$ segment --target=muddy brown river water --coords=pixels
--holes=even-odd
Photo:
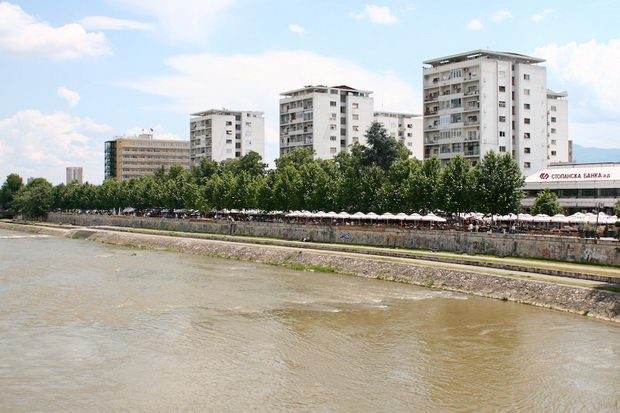
[[[168,252],[145,251],[75,240],[0,230],[0,412],[135,411],[145,412],[194,411],[233,412],[261,411],[384,412],[620,412],[620,327],[613,324],[524,305],[394,283],[329,274],[294,271],[270,266]]]

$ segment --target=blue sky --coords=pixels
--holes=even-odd
[[[98,183],[103,177],[103,141],[116,135],[135,132],[142,128],[154,128],[158,137],[187,139],[189,113],[215,107],[265,111],[268,161],[272,162],[277,153],[277,93],[309,84],[343,84],[374,91],[376,109],[421,112],[421,69],[423,60],[481,48],[535,55],[547,59],[549,88],[569,91],[570,137],[583,146],[620,147],[620,107],[615,101],[620,92],[620,34],[616,28],[620,2],[614,0],[574,1],[365,1],[133,0],[80,1],[76,0],[16,0],[0,4],[0,97],[0,178],[14,171],[26,177],[43,176],[56,183],[63,182],[65,166],[84,165],[85,179]]]

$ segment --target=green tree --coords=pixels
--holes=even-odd
[[[310,210],[329,210],[333,208],[335,191],[335,183],[328,174],[319,161],[314,161],[304,165],[300,168],[301,184],[303,204],[302,208]]]
[[[45,216],[51,209],[54,201],[53,186],[46,180],[42,178],[36,178],[20,189],[13,199],[12,204],[16,211],[26,217],[31,218],[36,218]]]
[[[363,165],[368,166],[377,165],[385,171],[387,171],[392,163],[399,159],[401,155],[402,146],[399,146],[395,138],[389,135],[381,123],[374,121],[371,124],[365,136],[368,146],[364,149],[363,156]]]
[[[614,210],[614,215],[619,216],[620,218],[620,200],[619,200],[615,203]]]
[[[18,192],[23,186],[23,179],[17,174],[13,173],[8,175],[5,181],[0,189],[0,208],[4,208],[7,209],[11,208],[11,203]]]
[[[273,206],[274,210],[280,210],[284,211],[301,209],[303,204],[303,200],[301,180],[301,176],[298,169],[291,165],[288,165],[276,172],[273,187]]]
[[[239,158],[238,167],[237,172],[247,172],[251,176],[264,175],[267,165],[266,163],[262,162],[262,157],[258,153],[254,151],[250,151],[245,155]]]
[[[192,166],[191,170],[191,174],[194,178],[196,182],[200,182],[204,178],[209,178],[218,172],[218,163],[215,161],[206,158],[202,158],[199,164],[195,166]]]
[[[550,216],[561,213],[562,209],[557,199],[558,199],[556,194],[552,192],[549,188],[545,188],[544,190],[538,193],[536,197],[533,205],[531,211],[533,215],[542,214],[550,215]]]
[[[474,174],[473,174],[470,161],[459,155],[448,162],[446,166],[441,173],[439,185],[439,191],[438,204],[439,208],[448,213],[458,215],[459,213],[473,210],[472,200],[475,188],[474,181]]]
[[[299,147],[294,149],[288,153],[283,155],[279,158],[275,160],[276,166],[278,170],[282,170],[287,166],[292,166],[299,169],[305,164],[309,163],[313,161],[314,153],[311,147]]]
[[[417,192],[417,199],[419,203],[418,210],[424,212],[435,211],[438,207],[438,201],[440,196],[439,191],[439,187],[441,172],[440,161],[435,157],[423,160],[419,175],[414,177],[418,182],[413,182],[413,190]]]
[[[385,173],[383,169],[376,165],[362,170],[358,196],[357,209],[363,212],[383,212],[381,209],[381,191],[382,185],[385,179]]]
[[[488,214],[501,214],[503,215],[517,211],[524,196],[523,187],[524,183],[524,179],[519,169],[518,165],[510,155],[506,154],[499,156],[495,152],[491,151],[486,153],[480,162],[474,169],[475,183],[476,188],[474,201],[478,211]]]

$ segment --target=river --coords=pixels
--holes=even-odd
[[[381,281],[320,273],[294,271],[278,267],[169,252],[141,250],[83,241],[0,230],[0,412],[162,411],[265,412],[294,411],[353,412],[620,412],[620,326],[525,305]]]

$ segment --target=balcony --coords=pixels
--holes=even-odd
[[[435,135],[436,136],[426,137],[424,139],[424,144],[435,144],[438,142],[439,138],[439,136]]]
[[[424,115],[427,116],[437,115],[438,114],[438,110],[428,110],[424,112]]]
[[[465,91],[464,95],[467,96],[472,96],[479,95],[479,90],[477,89],[473,89],[475,90],[469,90]]]
[[[433,93],[435,94],[427,95],[425,96],[424,101],[425,102],[437,101],[438,99],[439,94],[437,93]]]
[[[465,150],[464,152],[464,156],[478,156],[480,155],[480,151],[479,149],[476,149],[472,150]]]
[[[464,126],[474,126],[479,125],[479,120],[468,120],[464,121]]]
[[[464,107],[463,111],[465,112],[472,111],[479,111],[480,107],[479,102],[475,102],[475,104],[468,104]]]
[[[466,136],[464,139],[464,141],[478,141],[480,140],[480,136],[476,134],[477,135],[470,136]]]
[[[439,125],[438,124],[436,125],[428,125],[424,128],[427,130],[437,130]]]

